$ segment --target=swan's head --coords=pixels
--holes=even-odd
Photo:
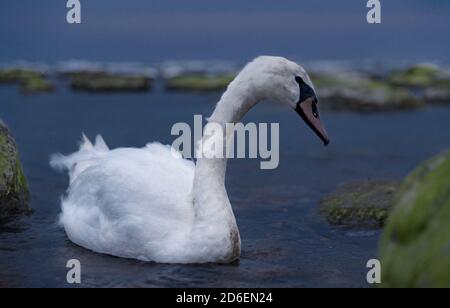
[[[325,145],[328,145],[330,141],[327,132],[320,119],[318,108],[318,99],[312,82],[305,70],[299,65],[291,61],[281,57],[265,56],[261,56],[249,63],[237,77],[246,83],[250,85],[252,91],[255,95],[257,100],[270,99],[287,105],[298,113],[311,129],[318,135]]]

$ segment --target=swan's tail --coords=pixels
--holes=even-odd
[[[55,154],[51,156],[50,161],[50,166],[54,169],[60,171],[68,171],[71,183],[75,180],[77,176],[93,164],[106,153],[110,150],[101,135],[97,135],[96,140],[94,145],[83,133],[82,140],[78,151],[72,154],[65,156],[61,154]]]

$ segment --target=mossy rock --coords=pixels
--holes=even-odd
[[[95,73],[87,73],[80,72],[71,75],[71,85],[72,89],[77,90],[95,92],[135,92],[148,91],[151,87],[151,78],[146,76],[113,74],[93,72]]]
[[[0,121],[0,223],[3,223],[14,217],[24,213],[29,213],[30,209],[28,204],[29,198],[29,192],[27,183],[20,164],[17,149],[15,143],[9,132],[8,128]]]
[[[21,84],[21,91],[26,94],[33,94],[45,92],[51,92],[55,89],[54,88],[53,84],[49,81],[42,77],[32,77],[34,78],[29,78],[22,81]]]
[[[394,85],[398,86],[411,87],[426,87],[431,86],[440,73],[440,69],[434,65],[426,64],[419,64],[411,67],[405,70],[395,70],[390,73],[388,77],[389,82]]]
[[[450,104],[450,71],[442,70],[429,86],[425,89],[424,94],[424,98],[427,103],[434,104]]]
[[[0,70],[0,83],[11,84],[20,84],[21,91],[26,94],[34,94],[42,92],[50,92],[54,90],[53,84],[46,78],[45,74],[37,71],[25,69],[9,69],[5,70]]]
[[[387,287],[450,287],[450,152],[447,152],[424,163],[407,177],[396,195],[393,209],[384,231],[380,245],[380,259],[382,266],[382,286]]]
[[[383,81],[373,79],[367,76],[360,76],[356,74],[351,74],[339,73],[337,74],[311,74],[311,78],[316,88],[322,108],[336,110],[347,110],[361,112],[392,111],[414,109],[419,108],[424,106],[424,102],[405,89],[395,87]]]
[[[450,104],[450,76],[449,78],[450,73],[446,72],[448,73],[444,74],[433,83],[433,85],[427,88],[424,93],[424,98],[427,103],[434,104]]]
[[[229,83],[235,78],[234,74],[213,75],[199,74],[188,74],[174,77],[167,80],[165,86],[167,90],[173,90],[196,91],[218,91],[226,89]]]
[[[358,228],[379,228],[383,226],[388,216],[394,194],[398,187],[398,183],[377,181],[378,182],[370,182],[350,183],[342,186],[320,203],[320,212],[325,215],[326,219],[331,225]]]
[[[40,72],[32,70],[24,69],[7,69],[3,70],[0,70],[0,83],[17,83],[21,82],[25,80],[36,78],[43,78],[44,74]]]

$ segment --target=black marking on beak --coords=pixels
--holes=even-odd
[[[318,136],[324,143],[326,147],[330,142],[328,135],[320,119],[318,108],[318,102],[317,97],[313,89],[309,85],[305,83],[301,77],[296,77],[296,81],[299,83],[300,91],[300,97],[295,109],[296,111],[305,122]]]
[[[308,117],[304,109],[301,104],[305,102],[298,102],[295,110],[297,113],[304,121],[314,132],[323,142],[325,146],[329,145],[330,141],[330,140],[327,135],[316,126]],[[315,118],[319,121],[320,121],[320,117],[317,110],[317,103],[313,103],[312,106],[312,113]]]

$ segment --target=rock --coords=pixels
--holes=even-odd
[[[388,77],[389,82],[394,85],[398,86],[407,87],[420,87],[424,88],[432,85],[435,79],[439,76],[440,72],[440,68],[432,64],[417,64],[405,70],[395,70],[390,73]]]
[[[354,73],[338,72],[340,73],[316,74],[312,74],[311,78],[316,88],[321,106],[326,109],[339,110],[346,110],[362,112],[385,111],[407,110],[421,107],[425,104],[405,89],[397,88],[381,81],[373,79],[365,75]]]
[[[442,104],[450,104],[450,72],[442,72],[437,80],[434,81],[433,85],[429,87],[425,90],[424,97],[427,102],[433,104],[433,103]]]
[[[34,94],[42,92],[50,92],[54,90],[54,86],[51,82],[47,80],[45,74],[41,72],[27,69],[22,69],[14,69],[0,70],[0,83],[9,84],[13,84],[17,83],[20,84],[21,91],[26,94]]]
[[[151,87],[151,78],[146,76],[134,75],[126,75],[97,72],[79,72],[77,73],[71,74],[71,87],[76,90],[100,92],[121,91],[127,91],[135,92],[148,91]]]
[[[383,226],[388,216],[394,194],[399,184],[392,182],[380,182],[367,182],[351,183],[343,185],[335,192],[321,202],[320,207],[320,212],[325,215],[328,222],[333,225],[339,226],[365,228],[378,228]]]
[[[21,214],[31,212],[28,204],[29,196],[28,186],[19,161],[18,154],[15,143],[7,128],[0,119],[0,222],[7,222],[10,218]]]
[[[430,64],[419,64],[404,70],[397,70],[390,73],[388,79],[391,84],[402,87],[419,89],[423,95],[423,98],[426,103],[440,103],[438,104],[446,103],[450,103],[450,72],[437,66]]]
[[[28,79],[44,77],[44,74],[40,72],[26,69],[21,69],[17,68],[19,69],[12,69],[0,70],[0,83],[18,83]]]
[[[449,151],[426,162],[420,166],[405,179],[395,198],[393,209],[384,231],[380,245],[380,259],[382,266],[382,286],[387,287],[450,287],[450,155]]]
[[[427,103],[434,104],[450,104],[450,87],[431,87],[425,90],[424,98]]]
[[[169,78],[166,82],[165,88],[168,90],[174,90],[197,91],[220,91],[225,89],[235,76],[234,74],[211,75],[201,74],[187,74]]]
[[[21,84],[21,91],[26,94],[35,94],[45,92],[51,92],[55,89],[54,88],[53,84],[49,81],[42,77],[32,77],[34,78],[29,78],[22,81]]]

